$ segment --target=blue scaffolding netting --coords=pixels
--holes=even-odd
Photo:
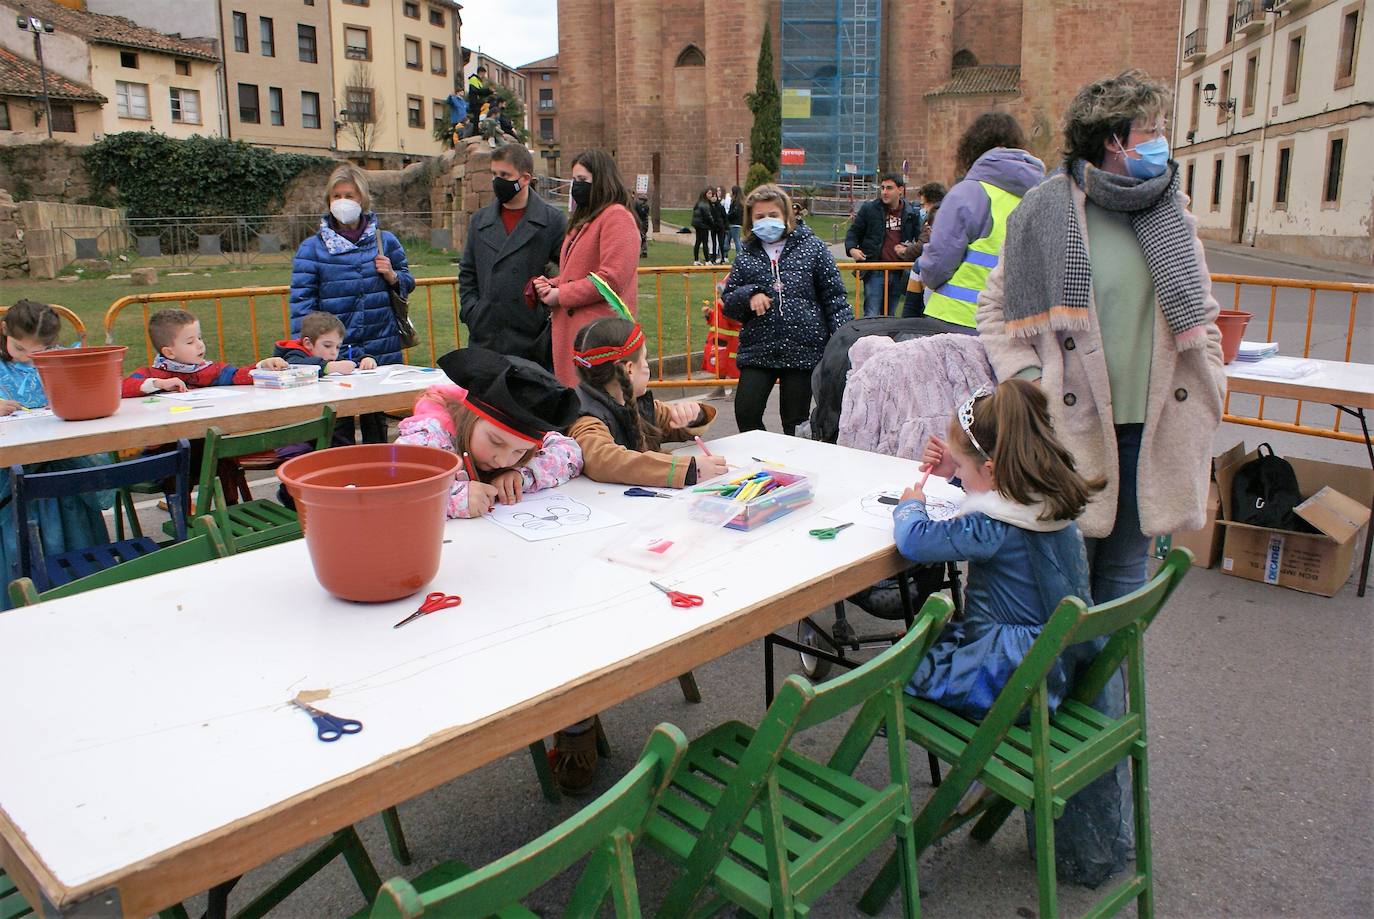
[[[859,177],[875,175],[877,168],[881,26],[881,0],[782,0],[781,72],[783,101],[782,146],[787,151],[802,150],[804,164],[782,164],[782,180],[788,184],[819,185],[836,182],[852,169]]]

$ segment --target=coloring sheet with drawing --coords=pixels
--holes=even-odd
[[[485,518],[528,541],[542,541],[617,526],[625,521],[603,509],[595,509],[554,489],[525,495],[516,505],[495,505]]]
[[[28,418],[49,417],[53,415],[52,409],[45,407],[32,409],[19,408],[7,415],[0,415],[0,423],[23,420]]]
[[[400,367],[391,370],[385,378],[380,381],[381,385],[401,385],[410,383],[430,377],[443,378],[436,369],[426,368]]]
[[[900,500],[903,487],[872,491],[857,502],[825,515],[837,519],[848,520],[872,528],[891,532],[892,514]],[[956,514],[964,499],[963,491],[951,485],[945,480],[931,476],[923,487],[927,498],[927,512],[932,520],[948,520]]]

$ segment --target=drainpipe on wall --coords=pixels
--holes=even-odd
[[[221,136],[225,138],[230,138],[228,111],[227,70],[227,46],[223,39],[223,7],[222,0],[217,0],[216,9],[218,40],[220,55],[220,60],[216,67],[216,89],[219,100],[219,116]]]
[[[1275,59],[1277,55],[1277,34],[1281,20],[1281,13],[1275,11],[1272,25],[1265,100],[1257,157],[1256,172],[1255,221],[1253,225],[1250,246],[1256,248],[1261,210],[1260,205],[1263,187],[1263,171],[1267,133],[1271,117],[1272,79]],[[1291,159],[1290,161],[1290,186],[1291,184]]]

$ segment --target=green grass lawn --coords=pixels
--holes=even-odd
[[[0,281],[0,303],[10,304],[23,297],[63,305],[74,311],[86,324],[90,344],[104,342],[104,316],[119,298],[140,294],[286,286],[290,280],[290,254],[272,257],[246,269],[197,265],[190,269],[159,268],[159,282],[153,287],[133,287],[128,280],[95,276],[72,282],[21,280]],[[703,269],[644,274],[639,279],[638,314],[650,343],[650,359],[685,353],[700,355],[707,331],[702,307],[713,299],[716,284],[727,278],[728,265]],[[284,294],[256,295],[238,294],[218,299],[188,299],[184,307],[200,316],[212,359],[221,355],[231,363],[246,363],[271,354],[274,341],[284,336]],[[411,314],[423,341],[410,355],[411,362],[428,363],[457,345],[457,254],[434,249],[415,239],[405,244],[411,268],[417,278],[454,278],[455,283],[420,287],[411,297]],[[112,332],[114,341],[132,348],[125,366],[130,369],[145,362],[144,304],[133,303],[122,310]],[[654,241],[642,268],[690,266],[690,247],[673,241]],[[175,301],[146,305],[147,312],[182,303]],[[847,278],[852,303],[853,276]],[[173,277],[171,270],[191,271]]]

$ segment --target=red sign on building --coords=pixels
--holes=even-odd
[[[785,147],[781,149],[780,161],[782,165],[790,165],[799,166],[805,164],[805,150],[802,148],[787,148]]]

